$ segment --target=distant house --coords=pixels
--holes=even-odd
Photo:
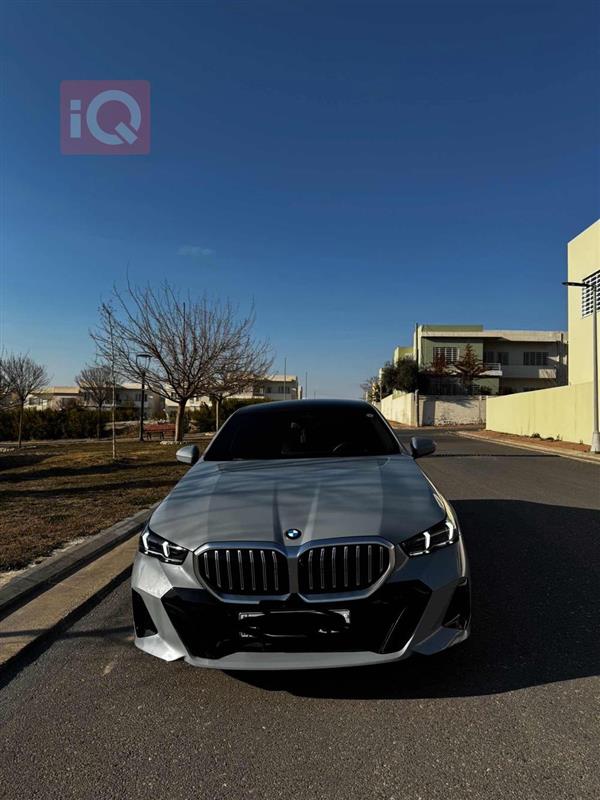
[[[273,401],[284,400],[296,400],[302,398],[302,391],[299,385],[297,376],[293,375],[274,374],[256,382],[245,391],[230,396],[234,399],[264,399]],[[210,405],[211,401],[208,396],[195,396],[190,399],[186,406],[187,410],[192,411],[198,409],[203,405]],[[174,394],[170,399],[166,399],[165,408],[168,413],[174,413],[177,407],[177,402]]]
[[[135,382],[119,384],[116,388],[115,404],[117,408],[131,408],[140,409],[142,396],[140,383]],[[148,419],[162,417],[164,414],[165,402],[164,398],[156,393],[151,391],[147,387],[145,391],[144,410],[144,417]],[[112,407],[112,402],[109,402],[108,407]]]
[[[299,387],[297,376],[291,375],[275,374],[266,377],[263,381],[256,382],[248,391],[235,396],[241,398],[262,398],[270,400],[293,400],[300,399],[301,393]]]
[[[394,352],[394,364],[407,357],[414,359],[423,371],[436,361],[448,364],[448,374],[428,376],[428,390],[431,394],[444,395],[460,394],[464,392],[459,375],[451,366],[464,355],[466,347],[470,345],[477,359],[485,365],[485,371],[474,380],[475,391],[491,395],[507,394],[565,385],[567,381],[567,334],[562,331],[485,330],[483,325],[445,325],[425,324],[416,326],[412,346],[397,347]]]
[[[58,410],[76,406],[91,407],[96,407],[95,402],[89,393],[76,386],[58,386],[56,387],[46,387],[31,395],[27,398],[26,407],[35,410],[42,410],[49,409]],[[140,409],[142,396],[140,383],[124,383],[117,385],[116,390],[115,404],[116,408]],[[164,410],[164,401],[162,397],[152,391],[145,390],[145,418],[154,418],[163,416]],[[103,407],[108,410],[112,408],[112,395]]]
[[[25,407],[34,410],[41,410],[50,409],[57,410],[82,404],[79,387],[75,386],[49,386],[41,389],[27,397]]]

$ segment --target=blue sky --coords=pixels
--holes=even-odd
[[[455,3],[403,2],[224,2],[215,3],[15,3],[2,6],[2,105],[0,343],[7,350],[26,350],[49,367],[54,383],[67,384],[93,352],[87,333],[114,281],[158,282],[166,278],[184,289],[256,305],[259,334],[269,337],[277,354],[275,368],[309,376],[309,390],[321,396],[359,396],[358,384],[389,358],[395,345],[408,342],[414,322],[478,322],[493,328],[560,328],[565,326],[566,242],[599,217],[599,6],[584,2]],[[77,79],[146,79],[152,86],[152,153],[138,157],[62,156],[58,139],[59,81]]]

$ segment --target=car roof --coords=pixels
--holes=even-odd
[[[238,415],[269,413],[288,410],[292,409],[298,411],[302,410],[313,411],[317,411],[321,409],[340,409],[338,410],[350,409],[372,411],[374,407],[365,401],[356,400],[334,399],[321,399],[319,400],[305,400],[273,401],[258,403],[242,407],[234,413]]]

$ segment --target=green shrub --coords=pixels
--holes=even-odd
[[[70,408],[56,410],[52,409],[41,410],[25,409],[23,424],[23,440],[40,440],[96,438],[97,432],[97,410],[85,408],[75,406]],[[18,433],[18,408],[0,410],[0,441],[13,441],[17,439]],[[137,419],[137,411],[133,409],[117,409],[115,418],[119,421]],[[111,411],[103,411],[101,417],[101,432],[104,432],[104,425],[111,420]]]
[[[187,414],[186,416],[193,427],[197,432],[213,432],[215,429],[216,419],[214,406],[205,404],[199,409],[195,409]],[[272,401],[263,398],[249,399],[245,399],[227,398],[220,404],[219,417],[220,425],[222,425],[229,416],[239,409],[249,405],[259,404]]]

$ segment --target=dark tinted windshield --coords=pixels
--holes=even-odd
[[[230,419],[215,439],[204,459],[214,461],[240,459],[283,459],[383,455],[395,454],[401,452],[398,442],[377,414],[367,408],[329,407],[309,409],[299,400],[297,408],[285,408],[235,415]]]

